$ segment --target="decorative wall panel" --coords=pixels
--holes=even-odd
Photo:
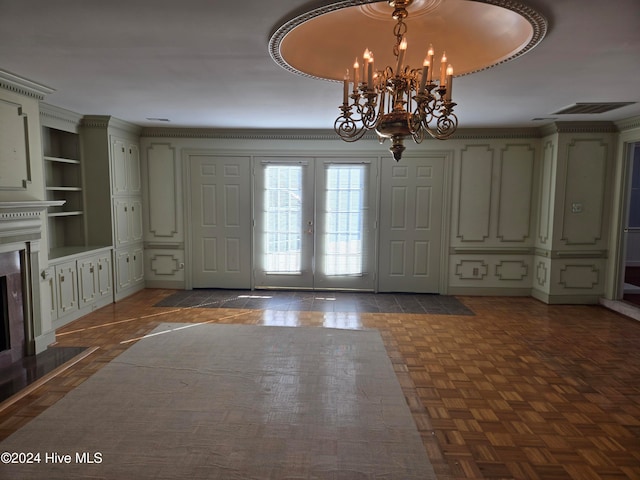
[[[591,289],[600,283],[600,273],[597,265],[582,265],[584,264],[574,265],[569,264],[563,266],[560,270],[560,277],[559,284],[568,289]]]
[[[153,253],[149,258],[149,268],[156,277],[168,276],[174,277],[176,273],[180,271],[180,260],[175,257],[174,255],[168,254]]]
[[[536,282],[538,287],[544,288],[548,287],[548,269],[547,262],[543,261],[538,261],[536,268]]]
[[[594,245],[603,237],[603,219],[607,174],[607,145],[599,139],[574,140],[568,147],[565,176],[564,201],[562,232],[562,241],[568,245]]]
[[[518,260],[514,261],[501,260],[496,266],[495,271],[495,275],[500,281],[520,280],[524,279],[528,274],[528,265],[523,261]]]
[[[466,280],[472,279],[475,280],[480,280],[488,275],[488,266],[484,260],[458,260],[455,271],[455,275],[461,279]]]
[[[175,149],[168,144],[153,144],[147,149],[148,194],[147,209],[149,213],[149,232],[157,239],[174,239],[179,232],[179,221],[178,208],[181,203],[178,194],[176,174],[176,160]]]
[[[550,141],[545,143],[543,150],[542,167],[542,173],[541,192],[539,205],[538,224],[538,241],[544,245],[550,240],[551,230],[552,213],[553,200],[552,196],[553,190],[553,180],[555,144]]]
[[[29,132],[28,119],[21,105],[0,99],[0,173],[0,190],[25,190],[31,181],[31,157],[29,149]]]
[[[498,238],[504,242],[522,242],[528,239],[530,235],[532,190],[533,186],[534,159],[535,151],[530,145],[510,145],[502,151],[502,156],[500,164],[500,183],[498,207]]]
[[[458,221],[456,236],[463,242],[480,242],[489,237],[490,233],[493,149],[486,145],[469,146],[461,151],[461,156],[459,176],[458,209],[457,215]]]

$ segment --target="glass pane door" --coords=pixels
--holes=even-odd
[[[276,287],[311,288],[313,281],[313,236],[314,232],[313,211],[313,178],[309,171],[309,162],[302,160],[274,161],[262,159],[256,169],[256,202],[255,206],[256,220],[256,263],[255,282],[257,287]]]
[[[371,227],[374,211],[371,192],[375,189],[375,179],[371,177],[371,163],[361,160],[339,161],[310,158],[280,161],[260,159],[256,167],[255,242],[256,261],[255,286],[259,288],[274,287],[316,289],[356,289],[373,290],[374,280],[371,251],[374,247],[374,233]]]
[[[375,211],[374,204],[375,179],[371,174],[371,163],[364,160],[319,160],[316,166],[317,177],[316,198],[316,209],[318,232],[316,236],[317,243],[315,252],[317,265],[315,277],[315,288],[327,288],[372,290],[374,286],[373,264],[374,237],[372,228]]]

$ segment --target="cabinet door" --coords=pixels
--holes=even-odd
[[[135,247],[132,252],[132,258],[133,262],[132,267],[132,283],[141,283],[144,279],[144,273],[143,250],[141,247]]]
[[[94,259],[92,258],[86,259],[78,260],[77,267],[79,278],[79,300],[81,308],[93,302],[97,297],[97,278],[96,265]]]
[[[129,206],[129,213],[130,221],[129,225],[130,229],[130,242],[139,242],[143,240],[143,229],[142,206],[142,201],[139,199],[131,199]]]
[[[124,140],[117,138],[112,138],[112,189],[114,195],[127,193],[128,187],[128,176],[127,172],[128,158],[128,149]]]
[[[129,203],[127,199],[114,199],[115,233],[115,243],[116,247],[124,246],[129,243],[131,236],[129,214]]]
[[[101,298],[112,294],[113,289],[112,284],[111,254],[107,253],[97,258],[97,294]]]
[[[59,317],[78,309],[77,271],[75,262],[69,262],[55,266],[58,315]]]
[[[131,194],[140,194],[141,192],[140,158],[138,145],[134,144],[129,144],[128,149],[128,163],[127,167],[128,177],[128,192]]]
[[[132,271],[130,254],[128,250],[121,250],[116,252],[116,287],[118,292],[127,288],[131,285],[132,277]]]

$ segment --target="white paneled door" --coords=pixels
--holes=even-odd
[[[371,290],[375,288],[374,268],[376,179],[374,162],[369,159],[301,158],[276,159],[263,157],[255,160],[255,174],[254,283],[257,288],[348,289]]]
[[[251,158],[193,154],[189,156],[191,209],[191,227],[192,284],[193,288],[250,288],[251,284]]]
[[[384,292],[405,292],[440,293],[440,270],[442,239],[442,217],[445,157],[412,158],[407,156],[397,163],[383,160],[381,169],[380,224],[380,252],[378,268],[379,278],[378,290]]]

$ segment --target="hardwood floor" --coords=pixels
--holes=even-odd
[[[146,290],[119,303],[105,307],[64,327],[57,333],[58,345],[100,348],[37,389],[0,411],[0,440],[8,436],[81,383],[161,322],[199,322],[379,329],[431,461],[439,479],[640,479],[640,323],[598,306],[549,306],[530,298],[457,297],[474,315],[464,315],[272,310],[153,306],[176,292],[169,290]]]

